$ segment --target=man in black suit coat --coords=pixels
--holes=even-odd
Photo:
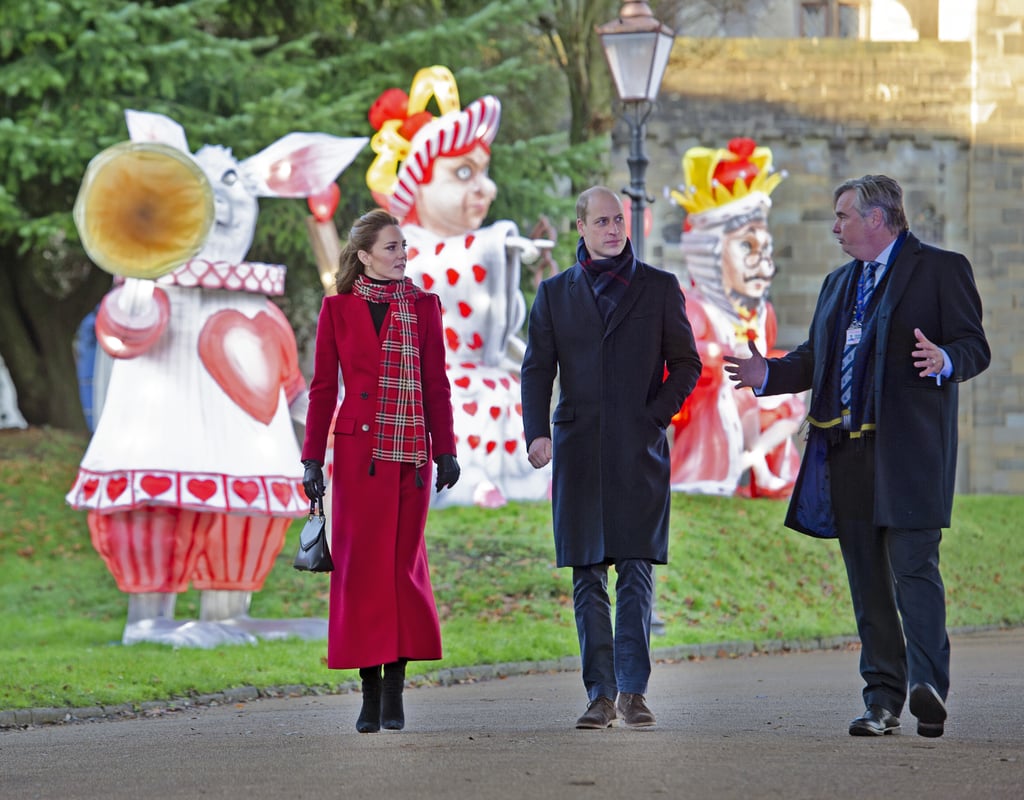
[[[622,202],[609,188],[597,186],[584,191],[577,201],[578,263],[541,283],[529,317],[528,345],[521,373],[524,427],[530,464],[538,469],[553,461],[552,509],[557,566],[573,568],[574,609],[580,643],[583,679],[590,704],[575,726],[586,729],[605,729],[621,716],[628,727],[645,727],[656,722],[644,699],[650,673],[650,631],[653,596],[652,564],[667,563],[670,496],[670,456],[666,428],[700,377],[701,364],[677,278],[636,259],[627,236]],[[608,564],[614,564],[617,572],[614,633],[607,584]],[[561,389],[553,414],[551,404],[556,375]]]
[[[949,685],[949,641],[945,626],[945,594],[939,568],[940,529],[950,525],[956,467],[958,384],[981,373],[990,363],[990,351],[982,325],[982,310],[971,267],[965,256],[923,244],[909,231],[899,184],[884,175],[869,175],[842,183],[834,192],[835,234],[843,250],[854,259],[826,276],[805,343],[781,358],[766,359],[751,345],[752,358],[726,357],[728,374],[737,385],[767,395],[813,389],[806,448],[786,519],[786,526],[817,537],[838,537],[847,571],[862,650],[860,663],[866,712],[849,724],[850,735],[882,735],[900,729],[899,715],[907,698],[921,736],[942,736]]]

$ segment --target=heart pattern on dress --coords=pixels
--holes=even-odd
[[[232,490],[249,505],[259,496],[259,488],[256,482],[251,480],[234,480],[231,485]]]
[[[151,497],[156,497],[167,491],[172,486],[172,481],[169,477],[146,475],[141,479],[140,484],[143,491]]]
[[[251,319],[237,310],[230,309],[217,312],[208,319],[199,335],[198,348],[201,362],[220,388],[242,409],[256,420],[268,426],[278,409],[283,378],[287,373],[287,344],[285,331],[268,313],[261,311]]]
[[[277,481],[272,483],[271,488],[273,494],[281,504],[283,506],[287,507],[292,497],[292,488],[286,483]]]
[[[431,234],[409,233],[408,275],[419,285],[439,296],[442,307],[442,322],[455,422],[455,436],[467,475],[484,474],[483,485],[499,486],[493,490],[500,497],[518,482],[528,483],[534,472],[522,455],[525,450],[518,374],[507,365],[516,355],[502,344],[520,325],[514,300],[506,296],[512,283],[511,264],[502,260],[503,244],[491,229],[439,240]],[[473,502],[479,503],[478,492],[474,491]]]
[[[217,485],[215,481],[207,479],[190,479],[186,485],[187,490],[195,497],[204,502],[210,499],[217,491]]]
[[[119,496],[124,492],[127,487],[128,481],[124,476],[119,478],[114,478],[108,481],[106,489],[108,498],[112,501],[116,501]]]

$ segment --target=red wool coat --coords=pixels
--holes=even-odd
[[[348,293],[325,298],[318,321],[314,373],[311,383],[302,458],[323,461],[337,402],[340,374],[345,393],[334,424],[331,541],[335,569],[330,578],[328,667],[335,669],[367,667],[400,659],[429,660],[442,658],[440,628],[430,580],[424,533],[432,486],[432,462],[419,469],[423,486],[417,486],[415,466],[376,459],[373,476],[369,472],[375,432],[381,341],[393,317],[390,307],[378,336],[366,301]],[[440,306],[437,296],[429,293],[416,302],[425,420],[428,437],[428,454],[455,454],[451,392],[446,372]]]

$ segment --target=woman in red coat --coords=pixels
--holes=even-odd
[[[431,452],[438,467],[436,489],[451,488],[458,478],[450,387],[445,370],[440,301],[405,278],[406,244],[396,219],[381,209],[364,214],[353,227],[340,259],[336,295],[325,298],[318,320],[315,359],[302,453],[305,491],[311,499],[324,496],[323,461],[341,380],[345,393],[334,424],[331,551],[336,570],[331,574],[328,641],[328,668],[359,668],[364,703],[355,727],[361,732],[404,728],[403,692],[406,661],[441,659],[440,627],[429,576],[424,531],[430,499]]]

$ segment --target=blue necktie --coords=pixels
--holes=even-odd
[[[872,261],[864,263],[857,289],[857,302],[854,321],[863,326],[867,308],[874,290],[875,282],[875,270],[879,266],[878,262]],[[842,409],[848,409],[850,405],[853,376],[853,367],[857,344],[847,343],[844,348],[841,369],[840,395]],[[848,416],[843,419],[848,423],[850,418]]]

